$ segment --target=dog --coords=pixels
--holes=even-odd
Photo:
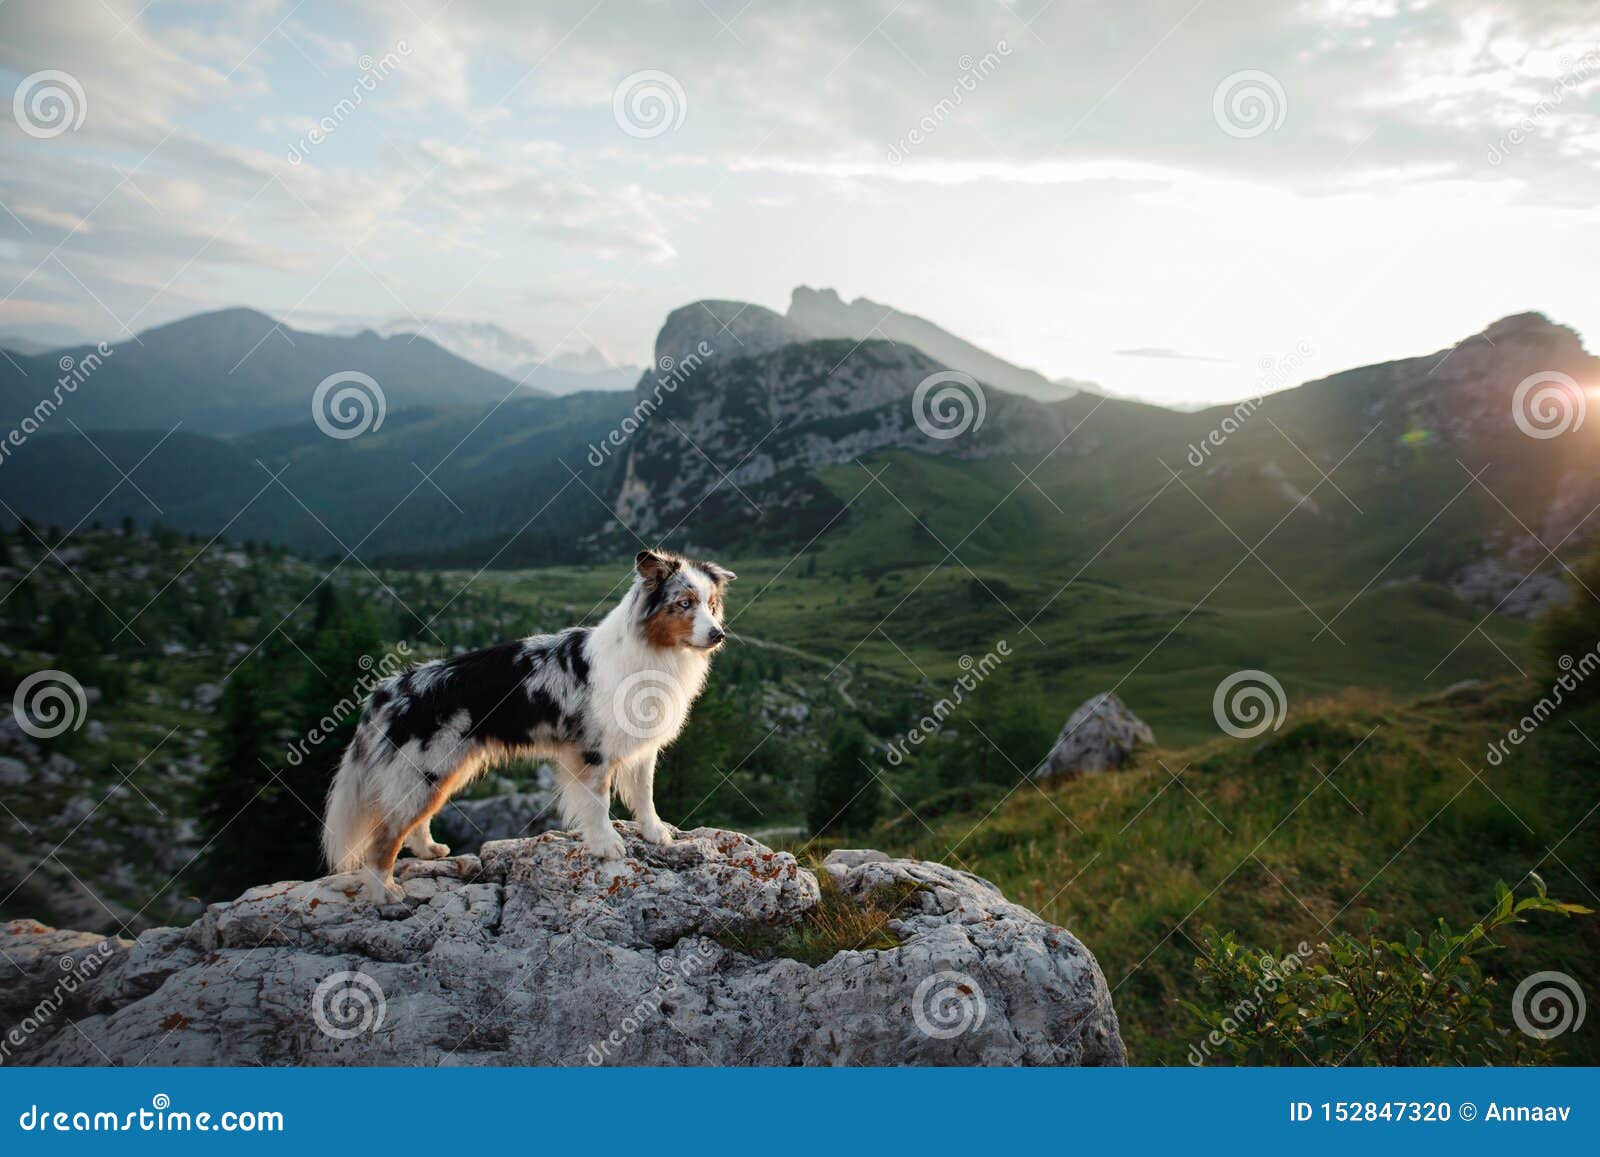
[[[715,564],[646,549],[637,555],[629,591],[595,628],[573,627],[419,665],[380,683],[369,698],[328,794],[322,850],[334,873],[366,871],[371,882],[392,900],[405,895],[392,873],[402,847],[424,860],[445,857],[450,848],[433,840],[429,821],[449,799],[492,763],[518,756],[549,759],[557,768],[559,812],[564,826],[579,832],[587,850],[603,862],[620,859],[626,847],[608,819],[613,788],[633,814],[646,841],[670,845],[674,834],[655,812],[653,789],[657,753],[679,735],[706,680],[712,655],[724,645],[724,592],[735,573]]]

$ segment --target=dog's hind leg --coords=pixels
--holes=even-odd
[[[657,753],[653,750],[628,761],[619,768],[616,781],[619,796],[638,822],[644,839],[651,843],[664,846],[673,843],[672,829],[663,822],[656,812],[653,800],[653,785]]]
[[[563,758],[558,762],[561,770],[558,791],[558,801],[563,824],[579,833],[589,851],[601,860],[615,860],[624,857],[626,849],[624,842],[609,822],[609,802],[613,763],[605,760],[599,751],[583,751],[581,755]]]

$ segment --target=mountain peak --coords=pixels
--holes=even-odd
[[[707,299],[690,303],[669,314],[657,336],[655,354],[658,367],[681,363],[691,352],[703,357],[698,351],[701,342],[723,357],[755,356],[794,342],[807,340],[814,335],[782,315],[753,303],[727,300]]]
[[[1012,364],[928,320],[862,297],[846,303],[834,289],[800,286],[793,289],[787,320],[815,337],[860,340],[876,338],[912,345],[942,365],[968,374],[999,389],[1044,401],[1058,401],[1073,395],[1076,390],[1053,383],[1035,371]]]

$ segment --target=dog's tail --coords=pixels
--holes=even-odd
[[[354,872],[366,865],[375,825],[363,801],[363,782],[366,770],[357,758],[353,744],[346,750],[327,797],[322,840],[324,857],[330,870],[335,873]]]

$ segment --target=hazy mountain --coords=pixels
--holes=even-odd
[[[49,343],[19,336],[0,336],[0,350],[5,350],[17,355],[29,356],[44,353],[55,347]]]
[[[93,445],[64,424],[50,425],[13,452],[0,470],[0,501],[42,523],[69,529],[88,517],[112,525],[125,516],[209,535],[226,526],[228,539],[279,541],[308,556],[343,555],[347,547],[359,547],[361,558],[437,556],[468,546],[477,566],[494,556],[501,565],[529,565],[576,558],[578,529],[594,529],[605,513],[566,468],[585,472],[592,487],[605,484],[585,461],[588,447],[618,425],[631,403],[624,393],[588,393],[566,398],[517,397],[494,407],[438,409],[420,406],[391,412],[381,427],[345,441],[325,436],[309,422],[226,439],[181,430],[95,431]],[[133,472],[135,487],[122,483],[112,461]]]
[[[846,304],[833,289],[815,290],[804,286],[794,289],[787,315],[789,321],[815,336],[859,339],[880,339],[911,344],[947,368],[962,371],[1006,391],[1045,401],[1059,401],[1079,389],[1094,389],[1089,383],[1054,383],[1037,372],[1014,365],[920,317],[900,312],[892,307],[860,297]]]
[[[425,321],[409,316],[388,319],[371,327],[376,332],[384,336],[408,336],[419,333],[452,353],[498,373],[509,375],[515,367],[543,356],[536,343],[495,323],[441,318]],[[366,327],[348,327],[341,332],[354,334]]]
[[[367,374],[379,384],[387,412],[414,406],[486,405],[518,392],[515,382],[462,359],[421,337],[384,337],[368,330],[350,337],[296,331],[253,309],[229,309],[195,316],[149,330],[111,346],[104,356],[88,345],[17,359],[17,367],[0,359],[0,415],[11,425],[33,411],[42,398],[59,396],[59,411],[85,429],[168,429],[177,424],[194,433],[237,434],[289,424],[312,428],[312,398],[319,384],[330,375],[352,371]],[[63,375],[61,359],[71,357],[74,369]],[[75,384],[63,388],[63,376]]]
[[[380,324],[375,331],[386,336],[409,336],[418,332],[454,354],[499,373],[527,388],[558,396],[588,390],[631,390],[641,372],[638,367],[617,364],[595,346],[582,342],[549,355],[536,343],[495,323],[439,319],[423,323],[411,318],[395,318]]]
[[[513,380],[552,395],[563,395],[586,391],[630,391],[635,385],[641,373],[639,367],[610,365],[600,368],[573,369],[561,363],[569,360],[592,366],[593,360],[582,354],[557,356],[547,363],[533,362],[513,368],[507,375]]]

